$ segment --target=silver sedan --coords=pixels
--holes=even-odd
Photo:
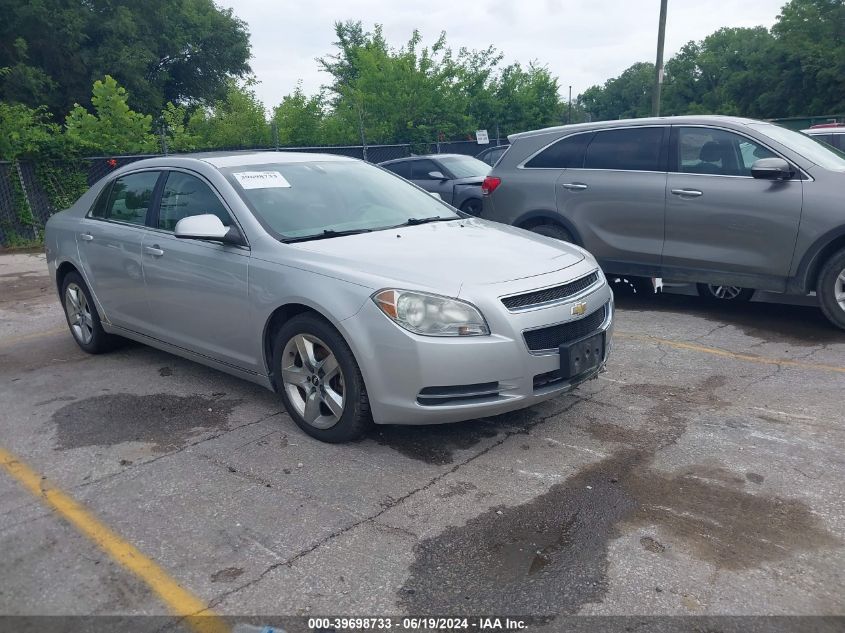
[[[107,352],[123,337],[136,340],[255,382],[278,392],[293,419],[306,432],[322,441],[339,442],[361,436],[371,424],[425,424],[465,420],[523,408],[558,395],[597,375],[606,362],[611,345],[613,298],[594,257],[576,246],[465,215],[406,181],[378,167],[352,159],[314,154],[257,153],[253,154],[176,156],[143,160],[121,168],[92,187],[72,207],[51,217],[46,228],[47,261],[75,340],[87,353]]]

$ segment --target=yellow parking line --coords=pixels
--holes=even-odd
[[[49,330],[18,336],[9,337],[0,339],[0,348],[12,346],[22,342],[53,336],[63,333],[68,333],[68,329],[66,325],[65,327],[56,328]]]
[[[163,600],[176,616],[185,616],[189,626],[198,633],[230,633],[229,629],[218,615],[208,609],[204,602],[182,587],[157,564],[98,520],[78,502],[54,487],[10,452],[0,446],[0,465],[30,492],[44,501],[113,559],[138,577]]]
[[[623,332],[614,332],[614,338],[628,339],[665,345],[678,349],[694,351],[737,360],[769,365],[786,366],[798,368],[841,373],[845,373],[845,367],[811,363],[786,359],[771,358],[746,354],[736,353],[721,349],[703,346],[695,344],[650,336]]]

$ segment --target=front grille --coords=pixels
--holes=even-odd
[[[529,349],[533,351],[556,349],[559,345],[573,342],[599,330],[605,319],[607,307],[606,305],[579,320],[524,332],[524,337]]]
[[[575,280],[566,284],[509,297],[503,298],[502,303],[510,310],[514,310],[555,301],[559,301],[564,300],[579,293],[594,284],[598,279],[598,272],[594,272],[586,276]]]

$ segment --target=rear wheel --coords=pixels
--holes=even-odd
[[[824,265],[820,272],[816,286],[816,291],[821,309],[827,318],[835,325],[840,328],[845,329],[845,248],[834,254]]]
[[[529,227],[529,230],[538,234],[567,242],[573,242],[573,239],[570,233],[562,227],[556,224],[544,223]]]
[[[121,339],[116,336],[108,334],[102,327],[101,321],[88,288],[81,276],[74,271],[66,275],[62,284],[62,302],[67,322],[74,339],[82,350],[92,354],[97,354],[109,351],[118,345]]]
[[[697,287],[699,295],[704,299],[715,302],[731,302],[736,303],[748,301],[753,297],[754,290],[736,286],[712,284],[706,284],[698,283]]]
[[[368,429],[371,423],[369,404],[361,372],[348,346],[339,332],[322,318],[312,314],[301,314],[292,318],[280,328],[274,342],[274,367],[277,377],[277,385],[288,413],[302,430],[319,440],[332,443],[346,442],[361,437]]]
[[[471,198],[463,203],[461,207],[462,211],[470,215],[477,217],[481,215],[482,211],[482,201],[476,198]]]

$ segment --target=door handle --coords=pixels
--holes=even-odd
[[[671,192],[674,195],[685,197],[699,197],[703,195],[703,192],[699,190],[687,189],[672,189]]]
[[[158,247],[158,244],[153,246],[148,246],[144,247],[144,251],[148,254],[155,257],[160,257],[164,255],[164,250]]]
[[[562,183],[561,186],[566,189],[575,191],[580,190],[586,190],[588,187],[588,185],[581,183]]]
[[[83,233],[79,235],[80,239],[84,241],[92,241],[94,238],[92,234],[88,233]]]

